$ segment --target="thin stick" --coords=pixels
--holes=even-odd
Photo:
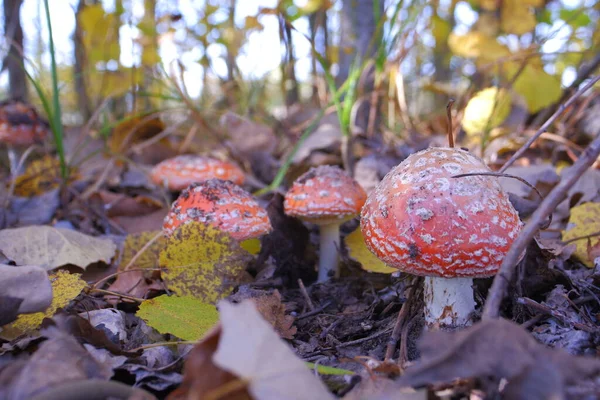
[[[175,341],[173,342],[159,342],[148,344],[146,344],[127,351],[132,352],[138,352],[138,351],[147,349],[152,348],[166,346],[183,345],[192,344],[190,345],[195,345],[199,343],[199,341]]]
[[[406,299],[401,308],[398,314],[398,316],[390,338],[387,345],[386,350],[384,361],[388,361],[392,359],[402,332],[402,328],[411,307],[412,299],[414,295],[414,290],[416,282],[418,278],[413,278],[410,283],[406,291]]]
[[[335,348],[339,348],[351,346],[375,339],[390,333],[392,332],[391,328],[383,331],[374,334],[370,336],[359,339],[353,341],[347,342],[342,343],[336,346],[335,347]]]
[[[454,99],[450,99],[446,107],[447,119],[448,128],[447,126],[448,144],[451,149],[455,146],[454,141],[453,133],[452,114],[452,107],[455,102],[455,100]]]
[[[499,317],[499,310],[509,284],[512,280],[516,266],[521,255],[544,221],[554,211],[557,206],[565,197],[568,191],[579,179],[583,174],[595,161],[600,154],[600,135],[598,135],[590,145],[585,150],[577,161],[565,175],[561,181],[548,195],[541,203],[512,245],[509,251],[504,259],[499,272],[496,276],[491,287],[483,312],[482,319],[487,320]]]
[[[587,325],[569,320],[566,316],[559,312],[546,305],[538,303],[532,299],[524,297],[522,297],[517,300],[518,304],[524,305],[530,308],[545,314],[549,315],[567,325],[569,325],[576,329],[584,331],[591,333],[597,333],[598,329]]]
[[[519,158],[523,155],[530,146],[538,139],[540,135],[546,131],[548,127],[554,123],[558,117],[578,99],[584,93],[600,80],[600,74],[590,80],[587,84],[580,89],[566,102],[560,105],[556,111],[536,132],[520,149],[516,151],[513,155],[501,168],[498,172],[504,172]]]
[[[520,181],[534,191],[535,191],[539,198],[543,200],[543,196],[538,189],[523,178],[518,176],[504,173],[496,172],[476,172],[472,173],[468,173],[456,175],[452,176],[452,178],[457,178],[473,176],[487,176],[511,178]],[[542,226],[540,226],[540,229],[546,229],[551,225],[552,221],[552,214],[550,214],[547,222]]]
[[[138,298],[115,292],[107,290],[101,289],[93,288],[88,291],[92,292],[99,293],[101,294],[114,296],[130,300],[137,303],[141,303],[145,301],[145,299]]]
[[[146,243],[134,256],[124,268],[124,270],[129,270],[130,268],[145,251],[155,242],[161,237],[165,234],[161,231],[162,232],[159,232]]]
[[[119,275],[123,273],[133,272],[138,271],[161,271],[161,268],[136,268],[134,269],[128,269],[120,271],[117,272],[109,275],[95,282],[91,287],[91,289],[96,289],[99,285],[99,284]]]
[[[302,294],[305,299],[306,302],[308,307],[309,307],[310,311],[314,311],[315,309],[314,304],[313,304],[302,280],[303,279],[298,278],[298,284],[300,288]]]

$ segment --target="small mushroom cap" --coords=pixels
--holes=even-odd
[[[0,142],[4,143],[11,146],[29,146],[35,143],[43,141],[50,131],[48,123],[38,114],[34,107],[20,101],[12,100],[7,100],[0,103]]]
[[[441,277],[485,277],[495,275],[512,243],[516,238],[522,226],[518,215],[498,182],[498,178],[489,176],[451,177],[460,174],[491,171],[481,159],[466,151],[454,148],[430,148],[412,155],[390,171],[369,196],[361,214],[361,229],[368,248],[388,265],[414,275]]]
[[[238,185],[243,184],[245,177],[244,173],[239,167],[232,163],[204,156],[188,155],[181,155],[163,161],[155,166],[151,172],[151,178],[154,183],[158,185],[166,184],[167,188],[172,191],[181,191],[193,183],[206,181],[213,178],[231,181]]]
[[[168,237],[181,225],[192,221],[196,221],[210,224],[228,233],[236,240],[244,240],[261,236],[270,232],[272,228],[266,210],[262,208],[250,194],[232,182],[216,179],[211,179],[206,181],[192,184],[182,192],[171,208],[163,223],[163,231]]]
[[[341,223],[359,214],[367,196],[363,188],[340,168],[332,166],[321,166],[311,169],[297,179],[285,196],[284,205],[285,214],[319,225],[325,225],[333,223]]]

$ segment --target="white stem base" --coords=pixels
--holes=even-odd
[[[320,251],[318,277],[318,282],[321,283],[327,281],[332,276],[339,277],[339,267],[338,269],[339,259],[340,237],[339,224],[321,225],[320,228]]]
[[[8,152],[7,150],[8,155],[10,170],[12,180],[13,179],[19,174],[18,167],[19,159],[19,155],[15,149],[11,146],[8,146]]]
[[[426,326],[431,329],[439,328],[455,328],[472,324],[471,316],[475,309],[475,303],[473,293],[473,278],[453,278],[449,279],[436,277],[425,277],[424,284],[424,295],[425,307],[424,311]]]

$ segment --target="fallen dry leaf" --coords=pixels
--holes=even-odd
[[[122,255],[119,265],[119,272],[126,269],[153,268],[158,268],[160,252],[166,247],[166,239],[162,234],[161,230],[147,231],[128,235],[124,241]],[[129,263],[136,257],[133,263]],[[143,252],[139,252],[143,249]]]
[[[226,233],[211,225],[196,222],[192,222],[180,226],[168,239],[166,247],[160,254],[160,265],[165,269],[161,274],[168,288],[179,296],[193,296],[205,302],[213,304],[230,293],[234,287],[242,282],[246,276],[245,267],[251,259],[250,254],[241,248],[239,243],[233,239]]]
[[[123,229],[123,231],[129,234],[134,234],[149,231],[153,231],[162,229],[164,219],[169,211],[166,207],[165,209],[160,209],[148,214],[140,216],[117,216],[110,219]]]
[[[294,317],[286,314],[286,307],[281,301],[281,296],[278,290],[274,290],[273,294],[260,296],[252,299],[255,304],[257,309],[265,320],[270,323],[277,333],[284,339],[292,339],[297,332],[297,328],[293,326],[294,321]]]
[[[565,398],[565,387],[588,378],[597,377],[600,372],[600,360],[590,357],[575,357],[561,350],[550,349],[538,343],[525,329],[514,323],[507,320],[500,319],[480,322],[462,331],[452,332],[427,332],[420,344],[422,359],[414,365],[408,368],[398,382],[400,386],[419,387],[430,384],[448,382],[458,379],[495,377],[498,381],[505,378],[508,382],[504,390],[509,394],[504,398],[536,400],[555,398]]]
[[[153,290],[159,291],[164,289],[164,285],[157,279],[152,279],[152,273],[138,270],[128,271],[119,274],[116,279],[108,288],[108,290],[114,292],[142,299],[146,298],[148,293]],[[122,299],[117,296],[106,295],[104,299],[111,304],[116,304]]]
[[[19,305],[12,309],[14,317],[19,314],[24,313],[32,313],[42,311],[49,307],[52,301],[52,286],[45,269],[35,266],[22,266],[18,267],[0,264],[0,305],[5,304],[1,297],[9,297],[21,299]],[[12,321],[0,321],[0,326]],[[0,312],[1,318],[5,318],[6,314]],[[3,310],[6,312],[12,310]]]
[[[222,330],[220,325],[218,325],[204,336],[204,338],[197,344],[196,344],[187,357],[184,369],[184,373],[183,380],[180,386],[168,396],[167,400],[179,400],[200,399],[205,398],[211,393],[226,385],[239,380],[236,376],[229,372],[218,367],[213,361],[213,356],[220,340]],[[247,388],[244,386],[234,391],[228,392],[227,397],[228,400],[251,400],[252,398],[248,392]]]
[[[372,272],[386,274],[390,274],[398,271],[398,269],[390,267],[373,254],[366,246],[361,230],[359,226],[351,233],[345,237],[344,241],[351,257],[360,263],[362,268],[367,271]]]
[[[230,146],[238,153],[245,155],[250,155],[257,151],[263,151],[271,153],[275,150],[277,143],[277,139],[271,127],[258,123],[252,121],[232,112],[226,112],[220,119],[219,123],[223,129],[227,132]],[[250,136],[253,140],[247,140]]]
[[[218,306],[221,318],[221,335],[216,352],[213,357],[213,362],[221,368],[248,382],[248,389],[254,400],[278,400],[282,399],[291,400],[297,399],[330,400],[334,398],[320,380],[315,376],[311,372],[286,343],[282,341],[274,330],[262,317],[251,300],[245,300],[238,304],[232,304],[226,301],[221,301]]]
[[[30,399],[53,387],[67,382],[88,379],[95,379],[108,380],[114,373],[109,366],[97,362],[75,338],[55,328],[50,328],[43,334],[50,338],[42,343],[35,353],[26,362],[14,362],[0,369],[0,399]]]
[[[407,389],[399,390],[397,385],[393,380],[377,376],[375,377],[363,377],[356,387],[343,397],[343,400],[428,400],[428,395],[427,390],[423,390],[415,391],[411,389]]]
[[[116,246],[111,240],[92,237],[73,230],[56,228],[48,226],[31,226],[21,228],[0,230],[0,251],[7,257],[19,265],[36,265],[51,270],[58,267],[70,264],[78,266],[85,269],[88,265],[100,261],[108,263],[115,254]]]
[[[581,238],[573,243],[577,246],[574,255],[586,265],[590,268],[594,266],[594,259],[589,257],[588,246],[592,247],[600,243],[600,238],[597,236],[590,236],[596,234],[600,229],[600,203],[586,203],[572,208],[568,224],[566,228],[562,233],[562,240],[566,241],[577,238]],[[583,238],[582,237],[589,236],[589,239]]]
[[[164,207],[162,203],[152,197],[142,196],[131,197],[123,194],[111,192],[106,190],[102,190],[97,193],[105,204],[106,214],[108,217],[123,216],[137,216],[149,214]]]
[[[80,278],[80,274],[71,274],[62,270],[60,270],[55,273],[50,275],[49,278],[52,285],[52,292],[53,298],[50,306],[42,312],[30,314],[23,314],[18,317],[16,321],[0,328],[0,337],[8,339],[13,339],[25,333],[30,332],[38,328],[41,324],[44,318],[53,316],[59,309],[66,306],[81,293],[87,284]]]

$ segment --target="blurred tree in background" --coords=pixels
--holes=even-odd
[[[494,130],[518,110],[527,117],[549,112],[565,93],[598,69],[600,3],[592,0],[438,0],[434,1],[308,0],[290,0],[245,2],[233,0],[179,1],[153,0],[70,0],[74,16],[72,27],[52,9],[58,50],[70,48],[72,55],[58,58],[61,94],[67,120],[85,122],[99,109],[109,110],[116,119],[132,113],[178,107],[216,112],[231,110],[244,114],[272,114],[273,110],[309,102],[322,107],[330,101],[332,87],[326,84],[328,75],[335,78],[336,88],[359,75],[339,98],[351,97],[355,104],[351,128],[369,132],[442,130],[430,116],[443,114],[443,104],[451,97],[455,97],[465,133],[481,142],[482,147],[502,132]],[[41,23],[34,30],[28,22],[24,34],[19,22],[26,18],[40,21],[38,0],[3,0],[4,39],[2,43],[3,97],[28,96],[23,64],[40,83],[48,82],[47,47],[37,56],[26,43],[47,42],[47,31]],[[493,108],[485,120],[473,117],[491,103]]]

